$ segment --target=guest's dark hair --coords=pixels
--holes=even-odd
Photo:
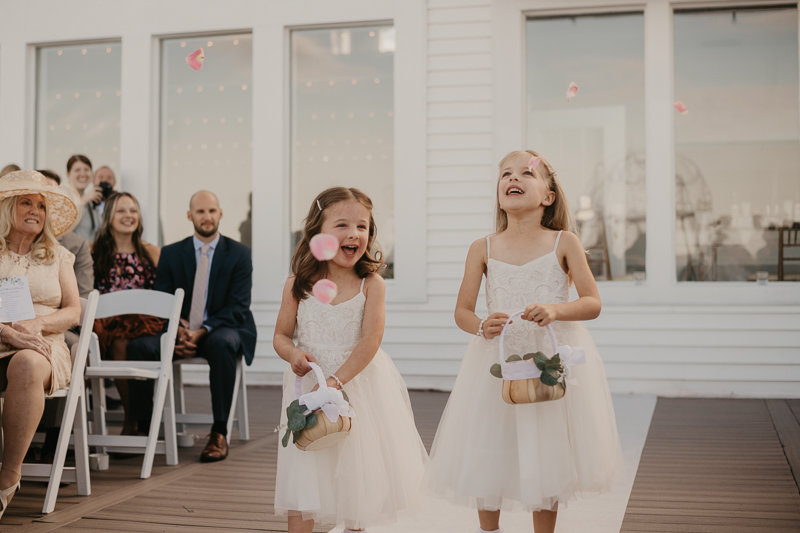
[[[47,178],[51,179],[57,182],[58,185],[61,185],[62,181],[59,175],[52,171],[48,170],[38,170],[36,171],[43,175]]]
[[[359,277],[364,278],[371,273],[380,273],[385,267],[382,251],[377,240],[377,227],[372,212],[373,204],[370,198],[357,188],[332,187],[319,194],[312,203],[305,221],[302,238],[295,250],[292,260],[292,272],[295,277],[292,290],[294,298],[298,301],[304,300],[310,293],[314,283],[327,272],[327,262],[318,261],[311,252],[309,243],[312,237],[320,233],[325,219],[325,210],[341,201],[356,200],[370,211],[368,240],[365,252],[355,265],[355,270]]]
[[[90,167],[91,170],[92,164],[88,157],[83,155],[77,154],[70,157],[67,163],[67,173],[69,173],[74,164],[79,161],[84,163]]]
[[[92,255],[94,263],[95,280],[102,280],[107,279],[110,271],[115,264],[116,242],[113,233],[112,223],[118,201],[124,197],[130,198],[134,203],[139,214],[139,219],[137,227],[132,236],[132,243],[140,260],[151,268],[155,270],[155,263],[142,241],[143,225],[139,203],[132,194],[125,192],[113,193],[106,201],[101,225],[96,238],[92,246]]]

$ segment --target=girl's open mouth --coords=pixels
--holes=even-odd
[[[349,257],[355,256],[357,252],[358,248],[356,245],[346,245],[341,247],[342,250],[345,255]]]

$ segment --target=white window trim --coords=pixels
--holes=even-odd
[[[673,10],[708,7],[777,6],[790,3],[775,1],[688,1],[676,0],[624,1],[610,2],[582,0],[507,0],[493,2],[494,76],[493,99],[494,103],[495,159],[499,160],[509,151],[525,147],[526,138],[525,59],[525,21],[532,16],[629,12],[643,12],[645,32],[645,132],[647,217],[646,282],[640,285],[625,281],[597,282],[605,303],[614,305],[661,304],[677,304],[702,305],[712,301],[724,304],[751,305],[796,305],[800,298],[800,282],[771,283],[763,287],[749,282],[678,282],[676,278],[674,190],[674,113],[671,105],[673,101]]]
[[[398,45],[394,57],[394,162],[395,230],[394,279],[387,280],[387,302],[424,302],[427,298],[426,217],[417,214],[426,208],[420,200],[426,197],[426,90],[420,80],[426,79],[425,3],[420,0],[405,2],[369,2],[362,0],[350,2],[333,2],[333,13],[315,11],[305,6],[287,6],[282,15],[271,20],[269,26],[254,27],[254,87],[258,88],[259,99],[254,99],[254,146],[263,148],[254,152],[253,226],[262,230],[254,241],[253,258],[255,271],[260,273],[259,283],[255,286],[254,301],[258,303],[276,303],[280,301],[285,278],[290,274],[290,116],[290,32],[295,29],[371,23],[393,23]]]

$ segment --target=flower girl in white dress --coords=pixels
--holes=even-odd
[[[346,531],[361,531],[368,526],[395,521],[397,511],[410,506],[418,497],[427,455],[414,423],[408,392],[404,382],[389,356],[380,348],[385,322],[385,283],[378,273],[383,267],[383,261],[374,255],[377,230],[372,214],[372,201],[358,189],[335,187],[325,191],[316,198],[305,221],[303,238],[296,250],[292,262],[293,275],[286,283],[274,335],[274,346],[278,354],[291,365],[285,372],[281,422],[287,423],[286,407],[295,399],[295,375],[304,377],[301,391],[306,394],[316,387],[316,380],[308,362],[318,363],[327,379],[327,386],[344,389],[355,414],[350,434],[336,445],[316,451],[301,451],[293,445],[279,446],[274,507],[277,515],[288,516],[289,533],[311,533],[315,523],[344,524]],[[319,262],[311,254],[309,240],[318,233],[333,234],[339,241],[339,248],[331,261]],[[309,296],[314,282],[324,278],[336,283],[339,293],[330,304],[324,304]],[[297,345],[292,341],[296,329]]]
[[[597,318],[602,304],[579,238],[568,230],[571,218],[565,197],[551,165],[534,151],[512,152],[501,161],[497,195],[497,234],[474,242],[469,251],[455,314],[458,327],[476,335],[469,345],[435,438],[424,484],[455,502],[477,508],[481,531],[498,531],[501,510],[524,510],[532,513],[535,533],[553,533],[558,506],[573,498],[608,491],[613,483],[624,479],[622,456],[610,392],[599,353],[581,320]],[[554,352],[546,332],[542,327],[551,323],[559,344],[584,348],[587,363],[571,367],[571,378],[577,378],[577,387],[570,384],[563,399],[541,403],[509,405],[501,397],[502,381],[490,373],[491,366],[499,361],[499,336],[510,314],[524,310],[523,321],[511,321],[505,336],[506,353],[517,354],[540,351],[549,356]],[[486,278],[486,299],[490,315],[484,321],[474,313],[483,274]],[[574,282],[580,298],[568,303],[570,278]]]

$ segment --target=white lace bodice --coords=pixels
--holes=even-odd
[[[490,238],[487,237],[486,303],[489,313],[500,312],[511,314],[523,310],[529,305],[534,303],[551,304],[566,303],[569,297],[569,278],[560,265],[556,252],[562,231],[558,233],[553,251],[523,265],[514,265],[491,258]],[[547,341],[542,329],[526,321],[525,325],[512,325],[506,332],[507,348],[514,350],[529,348],[532,332],[538,341]],[[537,349],[548,347],[544,352],[550,356],[552,351],[549,342]],[[561,325],[556,323],[552,326],[557,332]]]
[[[299,303],[297,314],[297,326],[298,348],[314,356],[326,377],[336,372],[345,361],[361,339],[361,330],[366,299],[363,288],[355,297],[335,305],[326,305],[311,297],[307,298]]]

